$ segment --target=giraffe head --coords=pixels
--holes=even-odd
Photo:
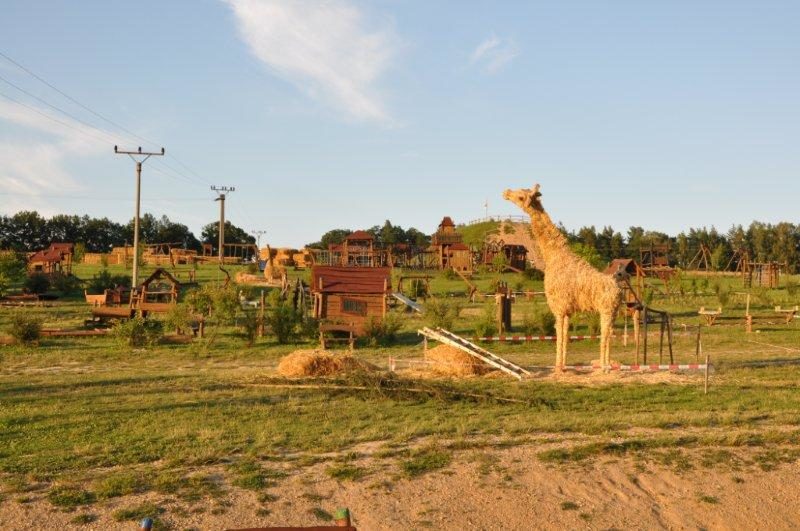
[[[532,189],[505,190],[503,194],[503,198],[517,205],[524,211],[530,214],[533,211],[543,212],[544,210],[540,200],[542,194],[539,192],[540,184],[535,184]]]

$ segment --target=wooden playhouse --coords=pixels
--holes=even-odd
[[[313,300],[313,316],[317,319],[353,325],[357,334],[363,332],[363,325],[371,318],[383,319],[386,314],[388,306],[388,298],[391,293],[391,269],[387,267],[347,267],[314,265],[312,269],[312,280],[311,289]]]

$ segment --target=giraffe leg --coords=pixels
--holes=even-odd
[[[610,345],[612,322],[612,315],[603,312],[600,317],[601,336],[600,343],[600,356],[601,364],[604,370],[607,370],[611,363],[610,354]]]
[[[563,336],[562,329],[563,319],[564,319],[562,315],[556,315],[556,353],[555,372],[561,372],[562,362],[562,340]]]
[[[567,364],[566,359],[568,346],[569,324],[569,316],[565,316],[562,322],[561,345],[561,362],[562,368]]]

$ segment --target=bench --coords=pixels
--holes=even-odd
[[[347,342],[350,350],[354,350],[355,334],[355,326],[351,324],[323,323],[319,327],[320,346],[324,351],[326,348],[326,342]],[[348,333],[348,337],[325,337],[326,332],[343,332]]]
[[[716,310],[707,310],[702,306],[698,312],[698,314],[703,318],[704,318],[707,326],[713,326],[717,318],[722,315],[722,308],[720,307]]]
[[[85,301],[93,307],[103,306],[107,306],[110,301],[110,294],[108,289],[105,289],[102,294],[90,294],[84,289]]]

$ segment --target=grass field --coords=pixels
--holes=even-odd
[[[793,289],[751,290],[751,311],[771,322],[757,324],[758,332],[746,335],[742,322],[746,298],[736,277],[686,277],[671,295],[653,294],[652,306],[674,313],[676,363],[694,361],[697,308],[724,306],[723,316],[714,327],[703,329],[703,348],[714,364],[709,393],[704,395],[702,376],[692,374],[659,380],[645,374],[602,378],[581,374],[558,380],[545,371],[524,382],[498,377],[445,380],[417,379],[405,374],[294,382],[278,378],[273,370],[282,356],[312,343],[277,344],[269,335],[248,348],[234,327],[224,328],[211,346],[204,342],[139,349],[122,348],[111,337],[42,339],[38,346],[0,346],[0,478],[4,505],[45,500],[60,511],[82,510],[73,524],[90,523],[94,509],[102,510],[109,501],[150,492],[153,506],[122,507],[114,517],[121,521],[159,514],[163,525],[198,507],[199,500],[213,500],[213,509],[224,514],[227,500],[240,490],[256,491],[266,512],[273,489],[311,464],[326,463],[327,474],[340,481],[394,481],[398,477],[412,478],[445,468],[466,449],[535,445],[539,460],[559,467],[619,455],[656,459],[662,466],[681,468],[691,453],[709,452],[710,466],[737,464],[768,470],[797,459],[800,440],[800,334],[797,323],[779,325],[771,309],[776,305],[791,306],[800,302]],[[427,318],[395,309],[404,323],[395,345],[358,348],[356,355],[386,369],[389,357],[401,360],[421,359],[422,349],[416,331]],[[454,331],[471,337],[489,302],[468,303],[463,282],[437,275],[431,284],[435,297],[460,303]],[[79,327],[90,311],[78,296],[23,311],[42,315],[46,327]],[[487,348],[525,366],[547,366],[554,361],[554,343],[501,343]],[[598,357],[596,341],[571,343],[568,362],[587,363]],[[514,303],[515,326],[544,305],[543,297]],[[635,349],[617,337],[612,344],[612,359],[632,363]],[[542,283],[509,273],[500,277],[513,287],[538,290]],[[371,445],[377,464],[366,466],[355,463],[362,445]],[[214,282],[222,276],[213,266],[199,268],[198,281]],[[484,292],[499,276],[485,272],[473,280]],[[0,308],[0,334],[8,327],[9,308]],[[78,277],[89,278],[99,268],[75,267]],[[576,333],[587,333],[590,319],[577,318]],[[659,356],[651,349],[651,363]]]

